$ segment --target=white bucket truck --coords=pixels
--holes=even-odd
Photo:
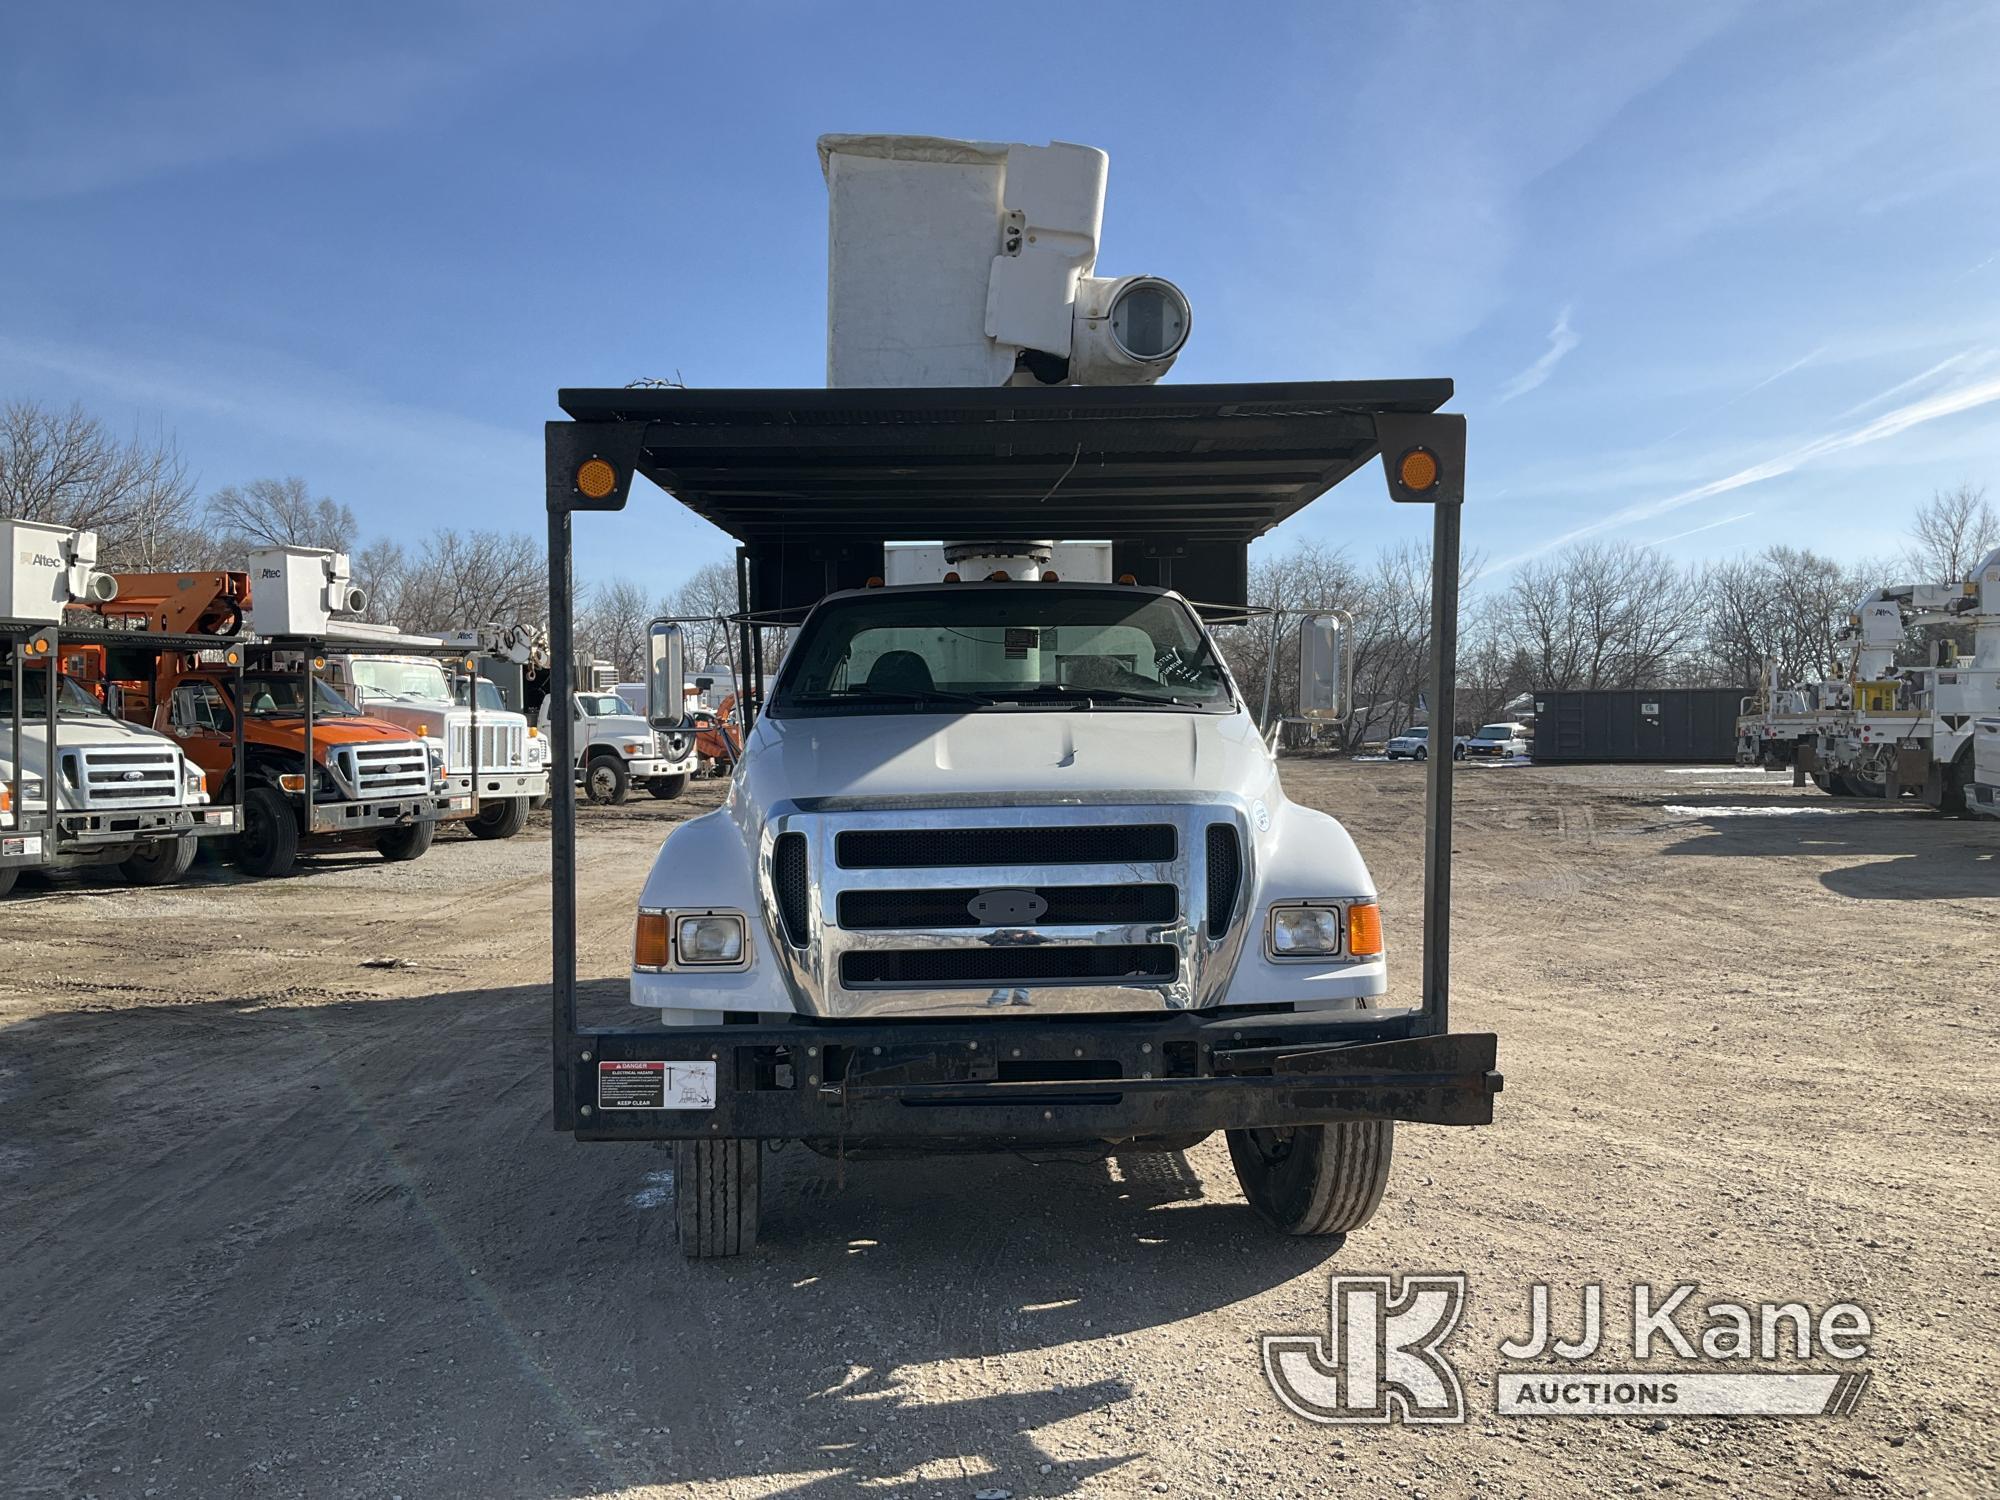
[[[0,895],[12,890],[22,868],[115,865],[133,885],[165,885],[180,878],[194,858],[197,838],[235,832],[237,809],[212,803],[202,771],[163,733],[125,722],[107,709],[106,651],[151,655],[157,643],[138,633],[64,628],[65,611],[107,604],[117,595],[115,578],[97,569],[97,537],[89,532],[35,522],[0,520],[0,753]]]
[[[697,765],[693,730],[657,729],[617,692],[609,663],[578,662],[580,680],[599,684],[569,693],[572,709],[570,720],[576,778],[590,802],[602,805],[621,805],[634,785],[642,786],[656,798],[669,799],[681,796]],[[554,693],[543,700],[538,711],[538,730],[553,741],[552,709]]]
[[[833,202],[829,367],[838,390],[564,390],[547,438],[552,640],[561,692],[570,678],[572,515],[623,508],[639,474],[739,540],[742,618],[800,624],[768,693],[754,661],[745,665],[750,728],[726,804],[670,833],[639,897],[630,993],[645,1025],[578,1025],[574,793],[559,792],[553,821],[554,1123],[582,1140],[673,1139],[680,1243],[691,1257],[738,1254],[757,1236],[762,1141],[796,1140],[830,1155],[1035,1149],[1174,1150],[1222,1129],[1250,1205],[1286,1234],[1339,1235],[1367,1223],[1385,1190],[1395,1120],[1484,1124],[1500,1084],[1492,1034],[1451,1034],[1447,1015],[1450,758],[1429,762],[1423,957],[1416,983],[1390,990],[1383,911],[1362,854],[1335,818],[1287,798],[1274,756],[1194,603],[1238,614],[1247,606],[1247,544],[1380,455],[1394,499],[1433,507],[1432,705],[1451,722],[1464,429],[1444,380],[1152,388],[1186,335],[1187,302],[1165,281],[1093,275],[1105,158],[1083,146],[1014,147],[894,137],[826,137],[820,145]],[[680,728],[686,665],[679,625],[659,622],[650,665],[655,724]],[[1061,539],[1104,538],[1066,571]]]

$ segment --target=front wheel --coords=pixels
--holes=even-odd
[[[290,874],[296,863],[300,835],[297,821],[290,801],[273,787],[259,785],[248,789],[244,796],[242,832],[235,839],[236,864],[247,874],[261,878],[274,878]]]
[[[1362,1120],[1283,1128],[1227,1131],[1227,1143],[1237,1177],[1248,1201],[1259,1215],[1286,1234],[1309,1236],[1343,1234],[1362,1227],[1374,1216],[1385,1190],[1392,1162],[1394,1121]]]
[[[468,823],[469,831],[477,838],[488,840],[508,839],[519,833],[526,824],[529,804],[524,797],[483,802],[479,811]]]
[[[663,800],[678,798],[685,791],[689,778],[687,772],[673,775],[653,778],[647,782],[647,788],[653,797]]]
[[[377,838],[377,847],[383,858],[391,862],[408,862],[419,858],[431,847],[437,826],[434,820],[424,820],[389,829]]]
[[[18,877],[20,867],[14,866],[0,867],[0,899],[12,892]]]
[[[683,1255],[689,1259],[725,1258],[753,1249],[758,1231],[761,1192],[760,1143],[756,1139],[678,1139],[674,1144],[674,1175],[676,1228]]]
[[[629,785],[629,776],[623,762],[616,755],[601,755],[591,760],[586,769],[584,788],[589,801],[601,805],[618,805],[624,803]]]
[[[153,841],[140,846],[120,864],[119,869],[128,883],[137,886],[164,886],[177,882],[193,863],[198,842],[193,836]]]

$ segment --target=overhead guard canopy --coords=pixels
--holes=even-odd
[[[1432,413],[1454,393],[1449,379],[1119,387],[734,390],[651,388],[561,391],[558,402],[576,421],[644,425],[635,469],[747,548],[757,609],[791,608],[881,572],[880,544],[894,540],[1110,539],[1119,570],[1218,604],[1246,603],[1248,543],[1290,517],[1377,455],[1377,415]]]

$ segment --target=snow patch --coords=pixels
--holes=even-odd
[[[1827,807],[1810,805],[1761,807],[1749,806],[1697,807],[1688,805],[1665,804],[1662,810],[1669,815],[1697,819],[1764,817],[1778,817],[1800,815],[1857,815],[1861,809]]]
[[[642,1210],[652,1210],[664,1206],[671,1197],[673,1192],[674,1174],[670,1169],[646,1174],[645,1184],[630,1200],[630,1206]]]
[[[1664,775],[1699,776],[1722,775],[1762,776],[1773,774],[1762,767],[1752,766],[1716,766],[1712,767],[1665,768]]]

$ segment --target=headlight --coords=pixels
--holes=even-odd
[[[199,798],[206,800],[206,777],[202,769],[191,762],[186,762],[183,767],[184,793],[190,799]]]
[[[444,752],[440,746],[426,740],[425,743],[432,771],[432,780],[437,783],[442,783],[448,780]]]
[[[1337,956],[1341,947],[1341,913],[1337,906],[1295,905],[1271,908],[1269,931],[1269,952],[1276,958]]]
[[[540,740],[532,736],[526,740],[525,761],[529,766],[539,765],[542,757],[542,746]]]
[[[745,924],[741,915],[732,913],[680,916],[675,923],[674,950],[675,963],[682,966],[728,966],[742,964],[745,952]]]

